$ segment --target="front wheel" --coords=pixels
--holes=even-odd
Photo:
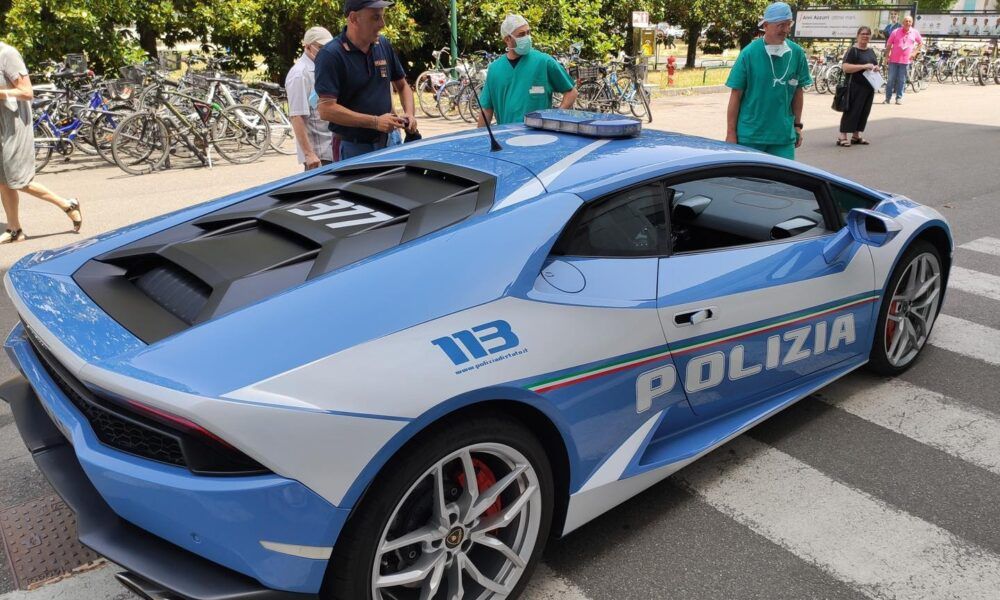
[[[926,344],[938,314],[944,289],[944,275],[940,254],[932,244],[918,239],[907,249],[889,280],[880,308],[875,339],[871,350],[869,366],[870,370],[883,375],[899,375],[910,367]]]
[[[544,449],[532,433],[519,422],[502,414],[452,419],[421,435],[380,473],[343,532],[334,551],[324,592],[326,600],[412,600],[438,598],[479,600],[515,597],[523,590],[543,550],[551,522],[554,497],[553,477]]]
[[[243,164],[257,161],[271,145],[271,127],[266,117],[259,111],[251,106],[233,105],[223,110],[212,127],[211,141],[213,146],[222,157],[231,163]]]
[[[38,173],[47,166],[58,141],[54,133],[48,125],[44,122],[39,120],[35,123],[33,128],[34,146],[34,158],[35,172]]]

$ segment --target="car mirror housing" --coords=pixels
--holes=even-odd
[[[847,227],[852,237],[858,242],[876,247],[880,247],[888,243],[898,235],[902,228],[896,220],[884,214],[868,209],[854,208],[847,214]]]

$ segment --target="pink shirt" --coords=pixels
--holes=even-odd
[[[911,55],[916,46],[922,44],[922,37],[916,29],[911,27],[909,32],[904,31],[904,28],[900,27],[891,34],[887,41],[887,46],[891,47],[889,59],[889,63],[905,64],[909,64]]]

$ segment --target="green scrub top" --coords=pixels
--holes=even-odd
[[[505,54],[491,63],[488,69],[486,81],[480,96],[480,104],[485,109],[493,109],[498,124],[521,123],[528,112],[551,108],[553,91],[564,93],[573,89],[574,83],[560,63],[550,56],[533,48],[529,53],[521,57],[515,66],[511,66],[510,62]]]
[[[737,138],[740,143],[782,145],[796,142],[791,104],[795,91],[812,84],[807,58],[802,48],[794,42],[788,41],[791,51],[778,58],[768,55],[762,38],[757,38],[742,50],[726,81],[726,87],[743,91],[737,127]]]

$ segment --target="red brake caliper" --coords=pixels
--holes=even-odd
[[[473,458],[473,466],[476,473],[477,486],[480,491],[486,490],[496,484],[497,480],[493,472],[483,461]],[[498,498],[495,503],[485,510],[484,516],[488,517],[498,513],[502,508],[502,500]],[[464,488],[466,487],[466,477],[464,472],[460,472],[456,478],[458,484]]]
[[[895,321],[887,319],[886,328],[886,342],[891,343],[893,339],[897,325]],[[899,300],[891,303],[888,313],[891,316],[895,316],[899,310]]]

